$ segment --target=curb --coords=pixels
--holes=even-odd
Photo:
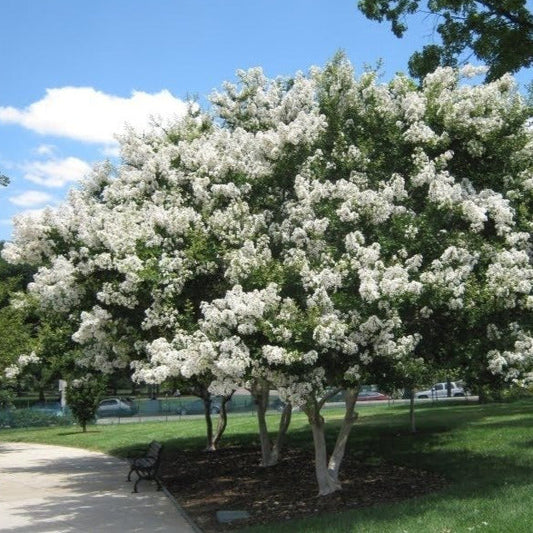
[[[175,498],[163,483],[161,483],[162,488],[165,495],[171,502],[186,521],[192,528],[196,533],[204,533],[185,511]]]

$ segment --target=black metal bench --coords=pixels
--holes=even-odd
[[[130,465],[130,470],[128,474],[127,480],[131,482],[131,475],[134,471],[137,474],[138,478],[135,483],[133,493],[137,493],[137,486],[141,479],[151,480],[155,480],[157,484],[157,490],[161,490],[161,485],[157,475],[161,459],[162,445],[156,441],[152,441],[149,445],[144,454],[136,457],[132,457],[127,459]]]

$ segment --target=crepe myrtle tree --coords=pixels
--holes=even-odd
[[[350,427],[354,420],[353,403],[360,378],[374,372],[377,360],[394,360],[397,373],[403,359],[406,381],[420,358],[446,366],[482,367],[508,381],[531,379],[531,304],[532,270],[529,258],[531,222],[531,132],[526,125],[528,111],[509,77],[483,86],[460,85],[460,77],[477,73],[474,69],[441,69],[426,78],[422,91],[416,91],[408,79],[400,76],[386,86],[378,85],[372,73],[355,80],[348,64],[340,57],[317,76],[316,97],[328,125],[311,150],[294,170],[289,192],[285,191],[278,224],[272,224],[269,239],[284,274],[270,264],[271,279],[279,284],[279,294],[291,299],[303,320],[287,314],[286,328],[294,335],[270,339],[268,368],[280,370],[296,390],[292,400],[308,414],[315,442],[317,475],[321,495],[337,489],[339,468]],[[331,457],[327,461],[321,414],[325,385],[348,387],[346,416]],[[295,367],[308,359],[311,349],[318,353],[310,373]]]
[[[61,312],[78,326],[72,338],[84,348],[77,364],[106,373],[131,365],[134,370],[151,354],[146,345],[160,338],[172,338],[175,331],[191,331],[199,314],[199,303],[224,294],[239,274],[240,251],[250,244],[266,223],[265,215],[257,206],[249,204],[247,196],[256,201],[249,182],[259,182],[269,173],[271,155],[289,143],[309,142],[303,132],[310,132],[320,117],[300,113],[299,101],[279,103],[270,119],[270,124],[280,123],[265,135],[261,135],[262,124],[249,126],[250,132],[237,127],[231,136],[227,124],[222,127],[192,106],[188,115],[177,124],[141,136],[131,132],[121,139],[122,166],[117,170],[106,164],[97,166],[91,176],[69,194],[68,201],[58,211],[46,210],[39,219],[19,218],[14,242],[8,245],[4,256],[13,262],[27,262],[40,266],[30,289],[43,307]],[[155,373],[136,374],[151,383],[159,383],[171,376],[168,368],[159,367]],[[310,82],[302,76],[295,92],[305,96]],[[186,376],[187,369],[174,369],[176,376]],[[273,101],[281,97],[283,90],[272,91]],[[253,79],[261,74],[257,70],[243,75]]]
[[[227,185],[217,185],[215,189],[232,197],[225,212],[219,211],[213,221],[221,242],[216,249],[223,257],[225,280],[235,287],[241,279],[251,288],[264,286],[269,275],[261,276],[261,269],[275,263],[268,230],[282,222],[283,213],[280,209],[280,200],[288,192],[285,176],[289,177],[301,159],[307,157],[308,147],[324,130],[325,122],[320,113],[312,79],[299,74],[292,80],[268,80],[259,68],[246,72],[239,72],[240,85],[226,84],[223,92],[213,94],[212,101],[221,124],[195,145],[193,155],[203,161],[209,158],[209,179],[223,175]],[[203,331],[191,332],[186,330],[177,332],[174,339],[161,341],[164,347],[150,363],[154,370],[141,365],[137,368],[141,377],[151,380],[154,372],[175,374],[180,372],[187,376],[205,372],[209,368],[217,377],[212,389],[223,394],[236,383],[248,387],[254,395],[257,404],[262,447],[262,464],[268,465],[276,463],[284,434],[290,420],[290,405],[284,411],[277,442],[271,447],[264,417],[271,385],[260,373],[250,374],[246,365],[225,374],[221,360],[217,366],[212,363],[222,352],[222,359],[228,360],[224,351],[230,346],[207,337]],[[208,186],[209,181],[207,176],[203,179]],[[253,271],[259,273],[254,281]],[[262,348],[258,338],[258,349]]]
[[[117,170],[107,163],[96,166],[91,176],[69,192],[68,200],[59,210],[46,210],[39,219],[32,220],[21,217],[18,221],[14,242],[6,245],[5,256],[10,262],[29,263],[40,267],[28,289],[44,310],[52,309],[76,326],[72,338],[81,348],[76,361],[79,367],[107,374],[130,366],[147,355],[145,347],[150,341],[174,332],[177,327],[188,328],[194,323],[200,301],[222,293],[227,284],[222,274],[221,255],[216,255],[217,245],[228,246],[220,226],[233,189],[214,176],[210,181],[208,167],[224,163],[203,152],[204,161],[196,157],[196,139],[212,128],[211,120],[191,107],[189,114],[176,125],[139,136],[131,131],[121,139],[122,164]],[[155,378],[160,383],[166,378],[160,371]]]
[[[232,133],[253,132],[257,143],[278,134],[281,124],[294,130],[291,143],[269,153],[268,170],[261,177],[239,176],[249,187],[246,197],[251,214],[260,212],[265,221],[242,247],[231,252],[232,260],[224,275],[235,285],[223,297],[204,304],[198,331],[184,341],[178,337],[169,360],[183,358],[178,365],[210,366],[219,383],[262,378],[307,414],[313,433],[316,472],[320,495],[340,489],[339,470],[350,430],[355,421],[355,401],[361,380],[389,366],[390,380],[398,379],[402,367],[405,381],[425,363],[482,367],[508,381],[531,380],[531,316],[533,271],[529,257],[531,220],[527,215],[532,189],[531,131],[527,128],[528,110],[509,76],[481,86],[461,81],[480,72],[477,68],[441,68],[426,78],[420,90],[404,75],[380,85],[372,72],[355,79],[350,63],[338,55],[324,70],[313,70],[306,80],[305,95],[294,90],[304,85],[301,75],[283,85],[252,72],[242,77],[240,90],[232,85],[214,99],[230,140]],[[346,413],[333,451],[328,457],[321,409],[331,388],[346,388]],[[282,101],[301,107],[292,122],[278,110]],[[308,115],[315,127],[299,133],[294,122]]]
[[[122,143],[124,166],[115,178],[99,169],[84,189],[71,194],[69,214],[45,212],[39,222],[19,222],[14,242],[3,253],[11,260],[45,257],[49,265],[39,270],[34,291],[80,317],[80,326],[74,338],[84,345],[88,359],[104,366],[129,364],[134,358],[137,377],[154,380],[212,374],[211,392],[220,393],[243,382],[278,387],[281,397],[304,409],[312,429],[319,494],[326,495],[341,488],[339,472],[350,431],[356,419],[355,406],[359,385],[376,371],[415,359],[454,358],[453,366],[485,368],[509,382],[524,383],[530,380],[533,355],[530,318],[533,305],[530,249],[533,146],[528,110],[509,75],[483,86],[461,81],[479,70],[442,68],[427,76],[421,88],[403,75],[383,85],[371,71],[356,78],[350,64],[340,53],[326,67],[285,79],[268,80],[259,68],[239,73],[240,82],[212,95],[214,118],[189,115],[184,122],[157,135],[126,137]],[[346,388],[346,411],[334,448],[328,456],[322,410],[328,391]]]

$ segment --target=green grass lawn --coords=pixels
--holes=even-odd
[[[417,409],[418,433],[412,436],[408,430],[407,406],[361,406],[360,418],[353,430],[347,453],[356,454],[366,461],[388,461],[442,473],[449,482],[439,493],[394,504],[380,505],[311,519],[248,529],[255,532],[273,532],[404,533],[457,532],[526,533],[533,531],[533,401],[504,404],[478,405],[474,403],[421,405]],[[164,442],[167,447],[191,448],[203,446],[203,419],[181,420],[173,422],[157,422],[103,426],[91,426],[85,435],[73,427],[19,430],[0,430],[0,440],[36,442],[88,448],[120,456],[128,455],[132,449],[147,444],[152,438]],[[250,415],[233,414],[230,418],[224,444],[258,443],[255,419]],[[311,443],[309,429],[303,414],[294,414],[287,445],[308,447]],[[342,416],[341,410],[327,410],[327,418],[334,427]],[[332,431],[328,436],[332,444],[336,434]],[[278,415],[272,414],[270,419],[273,425]]]

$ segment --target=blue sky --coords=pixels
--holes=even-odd
[[[90,0],[0,0],[0,15],[0,173],[12,178],[9,187],[0,189],[0,240],[9,240],[12,232],[11,217],[20,212],[59,205],[69,188],[97,162],[115,155],[117,148],[113,135],[126,121],[138,128],[144,127],[150,115],[169,117],[179,114],[187,97],[194,94],[202,101],[225,80],[235,80],[235,70],[261,65],[268,76],[289,75],[314,65],[324,65],[339,48],[345,51],[358,71],[383,59],[385,78],[406,70],[407,60],[413,51],[432,41],[432,20],[420,18],[410,22],[410,29],[403,39],[394,38],[387,25],[367,21],[356,8],[356,0]],[[530,69],[519,73],[518,79],[523,85],[533,77]]]

